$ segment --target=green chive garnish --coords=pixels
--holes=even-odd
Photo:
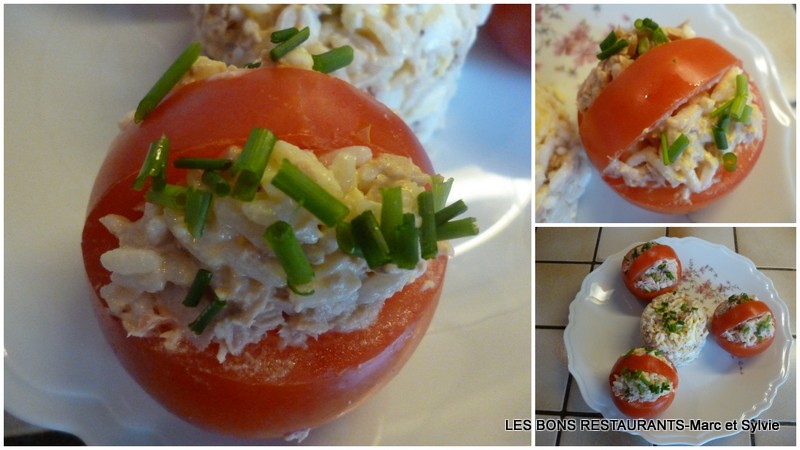
[[[254,61],[250,62],[243,65],[242,68],[247,69],[253,69],[261,67],[262,63],[259,59]]]
[[[349,211],[346,205],[328,192],[289,161],[285,159],[281,162],[280,168],[272,180],[271,183],[310,212],[328,227],[333,227],[348,215]]]
[[[184,157],[180,157],[174,161],[174,167],[178,168],[187,169],[218,170],[222,170],[230,168],[233,162],[231,160],[222,158],[204,158]]]
[[[305,285],[313,281],[315,274],[305,254],[290,225],[283,221],[278,221],[268,227],[264,233],[264,237],[275,253],[287,276],[287,284],[293,291],[299,286]],[[309,294],[314,291],[303,293],[304,294]]]
[[[336,238],[339,249],[344,253],[353,256],[363,257],[363,253],[356,243],[353,233],[351,223],[345,222],[341,222],[336,225]]]
[[[718,115],[722,114],[724,111],[729,110],[730,107],[733,102],[733,98],[721,104],[718,108],[711,112],[710,116],[712,117],[716,117]]]
[[[160,191],[149,190],[145,196],[146,201],[164,207],[175,210],[182,210],[186,208],[187,196],[187,187],[168,184]]]
[[[270,56],[273,61],[277,61],[306,41],[310,36],[310,31],[309,27],[305,27],[282,42],[270,51]]]
[[[149,147],[148,152],[139,173],[133,183],[132,188],[138,191],[142,189],[148,176],[152,179],[152,189],[158,191],[163,189],[166,183],[166,171],[170,140],[163,134],[161,138],[151,143]]]
[[[187,227],[191,235],[196,238],[200,238],[202,236],[209,211],[212,200],[212,193],[205,190],[190,187],[187,189],[186,202],[186,211],[184,219]]]
[[[741,117],[739,117],[737,121],[741,123],[748,124],[750,123],[750,120],[753,108],[749,105],[746,105],[743,110]]]
[[[466,204],[463,200],[458,200],[450,205],[437,211],[435,214],[435,222],[437,227],[441,225],[466,212],[468,208]]]
[[[269,130],[261,128],[253,128],[239,156],[233,164],[231,169],[233,174],[237,176],[231,195],[235,198],[244,201],[252,201],[259,187],[270,156],[277,140],[276,136]]]
[[[383,235],[390,249],[394,250],[395,244],[395,238],[396,230],[402,223],[403,219],[402,189],[398,186],[384,189],[381,190],[382,201],[380,227]]]
[[[667,141],[666,133],[662,131],[660,137],[661,142],[661,146],[662,160],[665,166],[670,164],[669,159]]]
[[[419,232],[415,223],[416,219],[413,213],[406,213],[403,216],[401,225],[396,228],[396,242],[395,246],[392,250],[393,259],[399,268],[406,269],[413,269],[420,260]]]
[[[201,52],[201,44],[193,41],[171,65],[145,96],[139,103],[134,115],[134,122],[139,123],[151,112],[180,80],[191,67],[198,58]]]
[[[210,323],[213,318],[220,312],[227,302],[220,299],[214,294],[211,302],[199,315],[194,321],[189,324],[189,329],[197,335],[200,335]]]
[[[688,146],[689,142],[688,138],[682,133],[670,146],[668,150],[670,164],[671,163],[675,162],[680,155],[685,149]]]
[[[391,262],[390,250],[378,224],[377,220],[371,210],[366,210],[354,219],[351,224],[354,238],[356,243],[361,250],[368,265],[372,270]]]
[[[621,40],[616,41],[613,45],[606,49],[602,51],[596,55],[599,60],[604,60],[610,57],[624,49],[628,47],[629,44],[627,40],[623,39],[619,39]]]
[[[454,179],[452,178],[445,180],[442,175],[437,174],[431,177],[431,189],[433,196],[434,211],[438,211],[445,207],[451,190]]]
[[[420,228],[420,234],[421,256],[425,259],[431,259],[435,258],[438,252],[434,206],[433,192],[429,190],[423,192],[418,195],[418,211],[422,220]]]
[[[728,144],[725,129],[715,128],[713,130],[713,134],[716,146],[720,150],[724,150],[728,149]]]
[[[738,120],[743,114],[749,92],[748,80],[745,74],[738,74],[736,77],[736,94],[731,105],[731,114]]]
[[[205,269],[199,269],[189,289],[185,298],[182,303],[184,306],[191,307],[196,307],[199,303],[203,294],[209,285],[212,278],[212,273]]]
[[[282,43],[293,36],[299,32],[298,28],[292,27],[272,32],[270,36],[270,42],[276,44]]]
[[[203,172],[201,179],[204,185],[205,185],[216,195],[220,197],[225,197],[230,193],[231,189],[229,182],[222,176],[216,172],[211,170],[207,170]]]
[[[600,44],[600,50],[602,51],[607,49],[616,42],[617,38],[617,37],[614,30],[612,30],[607,36]]]
[[[470,217],[463,219],[448,222],[441,225],[436,228],[436,238],[440,241],[460,238],[477,235],[479,231],[475,218]]]
[[[353,48],[348,45],[344,45],[344,46],[333,49],[321,54],[316,55],[312,55],[313,63],[312,69],[322,73],[329,73],[347,66],[352,63],[354,56]]]
[[[729,152],[722,155],[722,162],[723,166],[727,171],[732,172],[736,170],[737,164],[737,157],[734,152]]]

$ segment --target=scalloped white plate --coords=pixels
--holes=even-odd
[[[667,215],[650,212],[628,203],[605,184],[594,169],[590,183],[579,203],[577,221],[598,223],[619,222],[705,222],[728,223],[744,222],[795,223],[795,191],[796,175],[795,171],[796,117],[783,91],[773,59],[767,47],[755,36],[741,27],[734,15],[722,5],[649,5],[537,5],[535,62],[537,83],[553,85],[565,98],[570,112],[575,116],[575,99],[580,85],[596,62],[597,43],[606,36],[612,25],[631,25],[636,18],[649,17],[662,25],[677,25],[688,19],[698,36],[711,38],[739,57],[764,96],[767,112],[767,137],[760,158],[752,172],[733,192],[703,210],[687,215]]]
[[[80,236],[93,178],[117,130],[116,121],[137,103],[156,78],[193,37],[191,17],[186,5],[11,5],[5,8],[5,52],[6,62],[5,128],[4,407],[12,414],[35,425],[71,432],[91,445],[204,445],[279,444],[284,442],[232,439],[192,427],[161,408],[126,374],[102,336],[89,303],[90,290],[81,261]],[[467,61],[445,128],[428,146],[436,169],[456,180],[451,196],[467,201],[483,232],[478,237],[457,242],[438,309],[427,335],[403,370],[381,391],[351,413],[311,433],[304,444],[346,445],[531,444],[531,432],[505,430],[505,419],[530,419],[531,407],[530,199],[531,73],[503,58],[487,40],[479,38]],[[486,110],[511,114],[493,114],[486,120]]]
[[[717,421],[723,424],[734,420],[753,419],[771,406],[779,387],[788,379],[792,344],[789,310],[770,280],[756,269],[750,260],[722,246],[694,238],[661,238],[655,240],[673,247],[681,261],[684,273],[679,289],[701,300],[707,311],[712,311],[716,304],[731,294],[745,292],[755,295],[767,304],[773,312],[777,323],[775,340],[765,352],[752,358],[741,359],[730,356],[709,336],[698,360],[678,369],[680,384],[673,404],[657,418],[683,420],[688,428],[682,431],[631,431],[654,444],[702,444],[711,440],[737,433],[739,430],[689,431],[690,420]],[[587,404],[606,418],[626,419],[613,404],[608,385],[608,375],[617,358],[632,348],[641,345],[639,326],[644,304],[627,291],[620,274],[621,260],[633,245],[607,258],[603,264],[587,276],[569,309],[568,325],[564,333],[569,369],[576,381]]]

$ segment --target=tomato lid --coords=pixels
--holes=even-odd
[[[592,162],[602,172],[611,160],[618,157],[642,139],[659,121],[668,116],[689,99],[712,86],[730,69],[741,62],[733,55],[716,43],[706,38],[693,38],[673,41],[653,48],[641,56],[607,85],[584,114],[579,117],[579,130],[583,143]]]

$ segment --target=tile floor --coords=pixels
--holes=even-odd
[[[788,304],[792,325],[792,336],[796,339],[795,311],[796,287],[795,228],[649,227],[620,228],[574,227],[564,228],[550,227],[535,229],[535,419],[586,418],[602,417],[586,405],[579,389],[568,370],[563,335],[568,319],[568,306],[579,290],[582,279],[609,257],[634,242],[648,240],[662,236],[679,237],[693,236],[728,247],[752,260],[759,270],[772,280],[781,297]],[[780,431],[743,433],[709,442],[708,445],[750,446],[757,445],[771,445],[794,446],[796,442],[796,351],[793,346],[789,380],[781,387],[773,406],[758,418],[780,422]],[[535,433],[535,445],[650,445],[647,441],[637,436],[621,432],[593,432],[543,431]]]

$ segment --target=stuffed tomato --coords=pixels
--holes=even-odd
[[[651,418],[666,410],[673,402],[679,381],[677,369],[661,352],[647,348],[634,348],[616,361],[609,376],[609,382],[613,402],[623,414],[636,418]]]
[[[742,62],[718,44],[708,39],[695,36],[687,24],[677,28],[661,27],[650,19],[639,19],[632,30],[614,29],[600,45],[599,63],[582,85],[578,94],[578,117],[580,134],[588,156],[606,183],[625,199],[641,207],[658,212],[680,214],[701,209],[735,188],[752,170],[761,152],[766,135],[766,113],[760,92],[742,67]]]
[[[633,295],[642,300],[649,301],[656,297],[673,291],[677,288],[682,276],[682,269],[680,261],[674,250],[670,246],[651,241],[634,246],[624,257],[621,266],[622,276],[626,286]]]
[[[776,328],[775,316],[767,305],[753,296],[743,293],[738,295],[732,295],[718,306],[712,316],[710,324],[711,334],[722,348],[734,356],[741,357],[748,357],[756,355],[766,350],[774,340]]]
[[[102,165],[90,197],[82,242],[84,263],[94,294],[93,305],[104,333],[124,367],[145,390],[171,412],[197,426],[229,434],[255,437],[298,436],[349,411],[395,376],[419,343],[436,308],[445,275],[447,239],[477,232],[473,219],[452,219],[466,208],[460,201],[443,208],[451,181],[434,174],[430,161],[411,130],[387,108],[342,81],[314,71],[281,67],[242,69],[222,66],[201,57],[155,107],[126,121]]]

